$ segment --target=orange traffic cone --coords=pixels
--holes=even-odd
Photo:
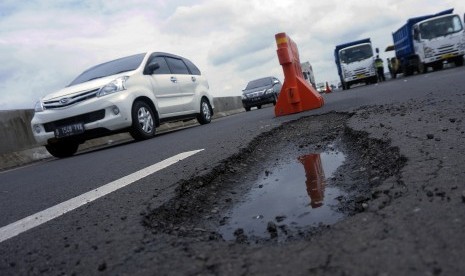
[[[324,92],[329,93],[333,92],[332,91],[327,81],[326,83],[326,91]]]
[[[275,116],[280,116],[292,114],[322,107],[324,103],[323,97],[305,80],[301,68],[298,50],[295,42],[285,33],[278,33],[275,36],[278,49],[277,50],[278,59],[283,68],[284,76],[284,82],[279,95],[278,100],[275,106]]]

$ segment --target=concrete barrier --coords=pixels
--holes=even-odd
[[[14,110],[10,111],[0,111],[0,154],[26,149],[36,144],[36,143],[33,137],[30,122],[33,116],[33,110]]]
[[[10,110],[8,111],[0,111],[0,170],[9,168],[29,163],[38,160],[50,157],[44,147],[37,145],[33,136],[30,124],[34,111],[32,110]],[[244,111],[240,95],[239,96],[219,97],[214,98],[215,113],[214,118],[222,117],[237,113]],[[80,146],[79,150],[83,150],[98,146],[133,139],[127,134],[123,133],[91,140]],[[187,122],[166,123],[157,130],[163,132],[178,128],[196,124],[195,119]]]
[[[242,104],[242,100],[240,96],[235,96],[237,97],[222,97],[214,98],[215,114],[216,117],[221,117],[229,115],[231,113],[235,113],[244,111]]]

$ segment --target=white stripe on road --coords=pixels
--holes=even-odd
[[[135,182],[145,177],[187,158],[203,150],[204,149],[200,149],[179,154],[131,174],[81,195],[66,201],[42,211],[0,228],[0,243],[11,238],[60,216],[79,207],[91,202],[99,198],[117,190]]]

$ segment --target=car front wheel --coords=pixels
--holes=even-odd
[[[69,157],[75,154],[77,151],[79,144],[76,142],[56,142],[58,143],[49,144],[45,146],[48,152],[53,156],[58,158],[62,158]]]
[[[207,124],[211,122],[212,113],[210,104],[209,103],[204,97],[201,101],[200,108],[200,112],[197,117],[198,122],[201,124]]]
[[[146,102],[138,101],[134,103],[132,110],[132,125],[130,133],[133,138],[137,140],[143,140],[151,138],[155,135],[155,125],[154,121],[155,117],[152,109]]]

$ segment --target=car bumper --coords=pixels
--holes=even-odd
[[[45,145],[51,140],[57,139],[55,135],[55,128],[78,123],[82,123],[85,129],[84,133],[79,135],[85,135],[88,133],[95,133],[99,129],[109,132],[114,132],[128,127],[132,124],[131,115],[131,102],[126,99],[127,95],[115,93],[101,98],[94,98],[89,100],[66,108],[58,109],[50,109],[35,113],[31,123],[32,130],[34,137],[38,144]]]
[[[242,103],[244,108],[248,107],[252,107],[265,104],[274,103],[275,101],[275,95],[273,94],[266,94],[268,95],[264,95],[257,97],[245,99],[242,99]]]

